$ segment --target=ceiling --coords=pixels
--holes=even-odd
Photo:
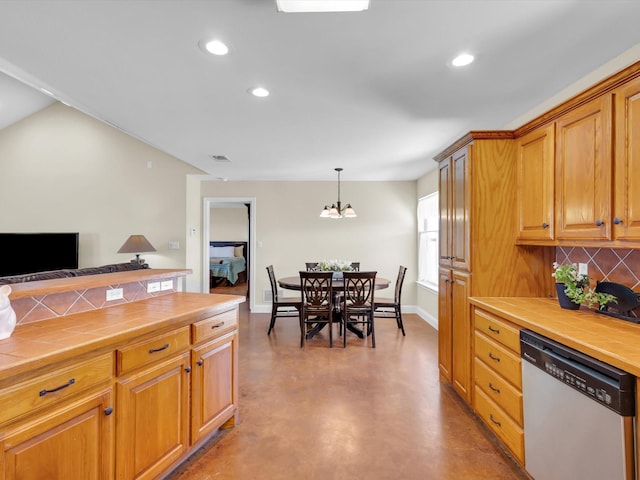
[[[471,129],[499,129],[640,42],[640,1],[632,0],[371,0],[370,10],[358,13],[278,14],[272,0],[221,0],[43,1],[3,0],[0,4],[0,70],[32,87],[45,87],[57,98],[217,177],[232,180],[335,180],[334,167],[343,167],[342,181],[413,180],[435,167],[432,157]],[[0,75],[0,128],[47,105],[52,99]],[[228,43],[230,54],[219,58],[204,52],[198,43],[216,37]],[[476,56],[475,62],[464,68],[451,67],[452,58],[464,50]],[[260,84],[272,92],[267,98],[252,98],[246,90]],[[230,163],[215,162],[209,155],[225,155]],[[4,93],[13,85],[21,94]]]

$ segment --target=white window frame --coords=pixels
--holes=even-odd
[[[417,215],[418,237],[418,284],[435,292],[438,292],[439,250],[439,195],[437,191],[418,200]]]

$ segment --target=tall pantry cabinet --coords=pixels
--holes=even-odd
[[[520,247],[515,245],[516,233],[516,145],[512,132],[486,131],[472,131],[434,158],[439,163],[440,219],[440,276],[438,332],[439,338],[439,367],[441,380],[452,384],[457,393],[468,403],[472,403],[472,324],[468,299],[471,296],[548,296],[551,292],[551,267],[554,251],[544,247]]]

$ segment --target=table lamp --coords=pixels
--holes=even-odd
[[[132,263],[143,264],[145,263],[144,259],[140,259],[140,253],[147,252],[155,252],[156,250],[145,237],[144,235],[131,235],[125,242],[122,246],[117,253],[136,253],[136,258],[131,260]]]

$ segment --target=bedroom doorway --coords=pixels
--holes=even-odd
[[[204,198],[203,211],[203,249],[202,253],[203,263],[203,292],[219,293],[246,294],[250,309],[254,310],[254,292],[255,238],[255,198],[249,197],[210,197]],[[212,277],[209,263],[210,255],[210,245],[221,245],[227,243],[243,243],[247,246],[244,254],[246,262],[246,271],[238,273],[236,283],[231,283],[228,278]],[[225,275],[219,269],[215,269],[215,275]]]

